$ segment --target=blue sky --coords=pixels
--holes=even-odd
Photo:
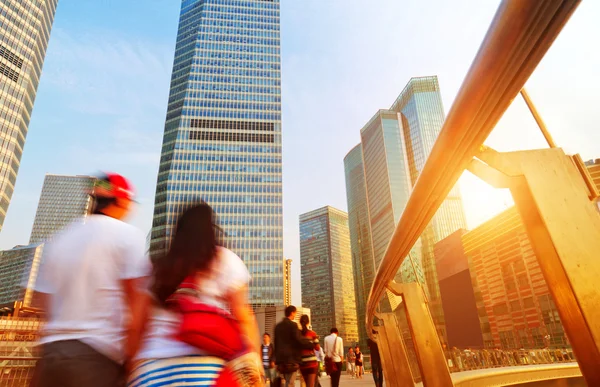
[[[388,0],[282,0],[282,86],[284,145],[284,243],[286,256],[294,259],[294,302],[299,302],[299,268],[298,215],[327,204],[346,209],[343,157],[359,140],[359,130],[378,108],[388,108],[411,76],[438,75],[445,108],[447,112],[500,2],[496,1]],[[91,174],[101,170],[115,170],[131,178],[138,189],[140,204],[131,222],[146,232],[150,230],[155,186],[180,4],[178,0],[60,0],[15,190],[0,239],[0,248],[9,248],[28,241],[45,173],[70,174]],[[600,38],[600,1],[584,1],[528,83],[528,90],[558,144],[571,153],[580,152],[585,160],[600,156],[600,111],[598,107],[600,84],[600,51],[595,48]],[[517,99],[486,143],[502,151],[546,146],[523,102]],[[508,195],[490,190],[469,175],[461,180],[469,225],[473,227],[511,203]]]

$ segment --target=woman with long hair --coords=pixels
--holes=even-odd
[[[301,329],[302,336],[306,338],[314,344],[314,349],[303,349],[301,353],[302,355],[302,362],[300,366],[300,370],[306,385],[306,387],[314,387],[316,382],[318,369],[319,369],[319,363],[314,350],[320,351],[318,335],[313,331],[308,328],[310,322],[308,315],[302,315],[300,319]]]
[[[210,385],[217,383],[226,365],[225,360],[214,356],[209,349],[202,349],[176,339],[182,324],[183,316],[169,307],[169,299],[185,284],[193,286],[198,303],[216,308],[224,313],[231,313],[231,317],[238,321],[241,338],[249,350],[258,354],[260,349],[256,339],[259,335],[257,325],[251,308],[248,303],[247,289],[250,278],[248,270],[241,259],[232,252],[218,244],[213,212],[209,205],[201,203],[186,210],[180,217],[168,253],[155,259],[151,289],[155,302],[150,314],[140,350],[135,357],[136,361],[131,366],[128,385],[132,387],[185,385],[189,386]]]

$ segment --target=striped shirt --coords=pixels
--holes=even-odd
[[[301,352],[302,357],[302,361],[301,368],[305,369],[308,368],[318,368],[318,363],[317,358],[314,350],[320,350],[318,336],[313,330],[308,330],[303,336],[308,339],[315,344],[315,349],[303,349]]]

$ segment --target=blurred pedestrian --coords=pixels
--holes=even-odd
[[[301,329],[302,336],[314,344],[314,347],[310,349],[302,349],[302,361],[300,368],[302,376],[307,387],[314,387],[319,369],[319,364],[316,356],[315,351],[320,349],[318,335],[308,327],[310,322],[308,315],[302,315],[300,319]]]
[[[367,342],[370,351],[371,357],[371,366],[373,377],[375,383],[375,387],[383,387],[383,372],[380,355],[377,343],[370,339],[368,339]]]
[[[352,376],[350,377],[355,378],[356,370],[356,363],[355,365],[356,357],[353,347],[350,347],[347,356],[347,374]]]
[[[151,266],[146,251],[146,242],[144,234],[122,220],[130,213],[133,201],[133,187],[122,175],[109,173],[98,178],[90,194],[93,202],[92,214],[82,222],[75,222],[46,243],[33,298],[39,299],[48,319],[42,330],[41,349],[41,359],[37,365],[35,379],[38,387],[70,386],[111,387],[123,385],[125,376],[123,364],[131,359],[137,349],[143,322],[151,299],[146,290],[146,282],[151,272]]]
[[[355,374],[356,372],[356,378],[361,379],[362,379],[364,373],[363,366],[363,355],[358,345],[357,345],[354,352],[356,357],[355,362],[356,369]]]
[[[268,333],[264,333],[263,338],[263,343],[261,346],[261,351],[263,363],[265,374],[265,382],[269,380],[269,385],[273,386],[274,372],[274,350],[270,335]]]
[[[255,340],[259,335],[258,328],[252,309],[248,302],[248,286],[250,275],[244,263],[236,254],[218,244],[217,228],[212,209],[207,203],[199,203],[185,210],[178,220],[175,232],[168,252],[154,261],[153,283],[151,287],[155,300],[149,319],[141,350],[137,354],[133,372],[129,376],[129,383],[137,387],[190,386],[213,384],[232,386],[254,386],[263,385],[263,377],[260,345]],[[162,377],[174,369],[178,371],[167,378]]]
[[[339,337],[339,330],[335,327],[330,330],[331,334],[324,339],[324,350],[326,357],[325,361],[327,371],[331,378],[331,387],[339,387],[339,385],[344,357],[344,352],[343,339]]]
[[[296,322],[294,321],[297,311],[296,306],[290,305],[285,310],[285,317],[275,328],[274,346],[275,354],[275,360],[278,372],[282,375],[282,387],[293,387],[295,384],[295,379],[302,360],[302,349],[309,349],[314,350],[314,343],[303,337]]]

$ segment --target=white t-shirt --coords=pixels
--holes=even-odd
[[[250,280],[250,275],[243,261],[233,252],[220,246],[217,251],[217,256],[211,270],[210,274],[204,277],[197,284],[200,296],[199,302],[218,307],[227,310],[228,306],[224,298],[231,292],[248,284]],[[137,354],[136,359],[145,359],[165,358],[203,354],[199,349],[179,341],[174,338],[178,331],[180,324],[180,318],[178,314],[158,306],[153,306],[141,350]]]
[[[331,334],[325,338],[324,343],[325,350],[324,350],[326,357],[332,357],[334,362],[341,362],[344,355],[343,343],[343,339],[339,337],[335,334]]]
[[[92,215],[83,222],[76,222],[54,237],[52,241],[46,244],[35,287],[36,291],[49,294],[48,320],[43,329],[41,343],[47,343],[66,340],[80,340],[106,356],[118,362],[123,360],[126,312],[124,294],[119,280],[148,277],[151,273],[151,265],[146,250],[145,238],[142,232],[127,223],[102,215]]]

